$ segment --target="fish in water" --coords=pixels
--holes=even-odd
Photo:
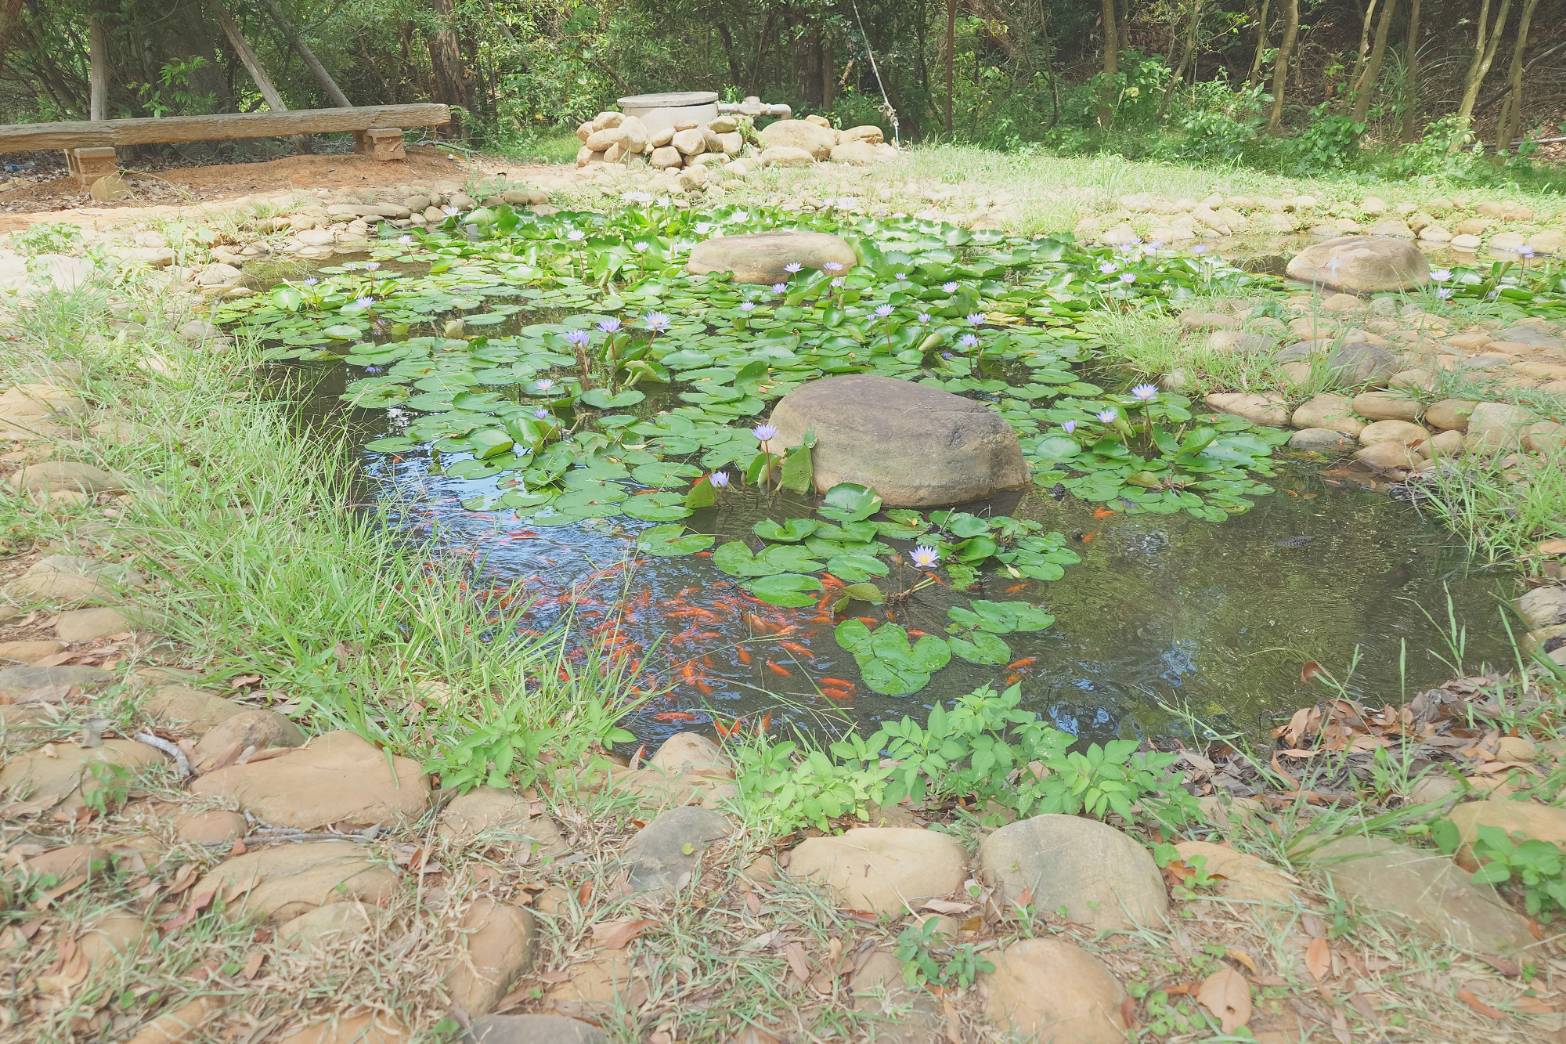
[[[1297,549],[1305,547],[1311,543],[1312,537],[1305,535],[1299,535],[1280,539],[1276,542],[1276,546],[1289,549]]]

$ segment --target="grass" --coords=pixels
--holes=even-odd
[[[81,365],[80,388],[90,401],[136,405],[94,442],[101,464],[127,477],[129,498],[108,539],[154,582],[155,613],[195,666],[213,678],[259,673],[268,688],[287,695],[287,709],[319,729],[347,728],[396,751],[428,759],[476,736],[494,741],[469,746],[482,758],[504,748],[506,737],[519,729],[533,739],[532,755],[574,758],[611,735],[616,718],[626,709],[629,680],[617,666],[592,655],[580,662],[566,656],[563,631],[524,640],[500,640],[515,624],[515,612],[501,607],[510,590],[479,596],[467,588],[470,561],[434,558],[386,524],[383,507],[356,506],[352,458],[340,440],[302,433],[291,406],[257,368],[258,350],[243,342],[223,351],[186,342],[174,332],[189,316],[173,310],[148,285],[98,285],[43,297],[21,315],[22,354],[35,368],[70,358]],[[7,500],[0,523],[13,546],[44,531],[50,523],[17,502]],[[111,316],[110,297],[143,302],[124,322]]]
[[[1566,501],[1566,450],[1559,449],[1549,452],[1516,455],[1516,464],[1510,467],[1506,456],[1469,455],[1462,458],[1458,467],[1434,469],[1422,483],[1428,502],[1444,523],[1458,533],[1474,553],[1492,561],[1517,562],[1536,568],[1543,565],[1534,555],[1534,548],[1541,539],[1566,537],[1566,514],[1561,510]]]

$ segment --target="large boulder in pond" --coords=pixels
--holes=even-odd
[[[802,444],[808,430],[817,438],[812,455],[815,487],[821,493],[844,481],[874,488],[887,506],[936,507],[963,503],[1027,485],[1031,477],[1014,431],[998,414],[976,401],[927,385],[875,375],[858,374],[832,377],[806,384],[785,395],[774,407],[770,422],[779,432],[771,446],[775,452]]]
[[[711,238],[699,243],[692,251],[686,267],[690,274],[732,273],[736,282],[770,284],[787,281],[791,276],[787,266],[794,262],[806,269],[821,269],[833,265],[846,269],[855,265],[858,259],[854,249],[842,238],[827,233],[792,231],[778,231]]]
[[[1429,265],[1423,253],[1410,241],[1398,238],[1365,236],[1343,236],[1309,246],[1289,261],[1286,272],[1289,278],[1318,286],[1351,293],[1368,293],[1416,289],[1428,283],[1430,275]]]

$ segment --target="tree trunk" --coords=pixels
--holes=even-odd
[[[1102,72],[1104,79],[1097,106],[1097,121],[1100,127],[1108,127],[1112,119],[1113,110],[1111,100],[1114,89],[1113,80],[1118,74],[1118,53],[1119,37],[1116,22],[1116,0],[1102,0],[1102,15],[1103,57]]]
[[[4,59],[12,38],[20,24],[21,16],[22,0],[0,0],[0,60]]]
[[[1351,86],[1358,83],[1367,61],[1371,28],[1374,22],[1374,16],[1378,0],[1369,0],[1362,17],[1362,21],[1360,39],[1352,74],[1349,80]]]
[[[1467,126],[1471,121],[1478,93],[1493,61],[1509,12],[1511,0],[1501,0],[1493,25],[1488,24],[1487,17],[1492,0],[1483,0],[1476,26],[1476,40],[1474,53],[1466,76],[1461,100],[1455,115],[1460,126]],[[1454,136],[1451,147],[1453,152],[1461,147],[1461,140]]]
[[[351,103],[308,45],[298,33],[274,0],[262,0],[262,5],[282,32],[288,43],[301,59],[321,86],[329,101],[336,107],[350,107]]]
[[[1521,109],[1524,66],[1524,56],[1531,24],[1538,0],[1524,0],[1515,37],[1508,79],[1508,91],[1498,123],[1495,141],[1495,151],[1509,150],[1521,131]]]
[[[1379,77],[1384,60],[1392,20],[1397,8],[1397,0],[1386,0],[1376,30],[1373,45],[1361,75],[1355,86],[1355,98],[1351,116],[1354,122],[1364,124],[1367,119],[1374,87]]]
[[[243,35],[232,15],[219,0],[209,0],[212,11],[244,67],[251,77],[269,108],[279,112],[288,111],[285,102],[260,63],[259,58]]]
[[[1297,39],[1299,23],[1299,0],[1282,0],[1285,19],[1284,31],[1275,60],[1272,88],[1273,97],[1268,124],[1269,132],[1277,133],[1281,128],[1287,75]]]
[[[1403,110],[1402,116],[1401,137],[1403,141],[1413,141],[1418,132],[1420,77],[1419,42],[1421,7],[1422,0],[1411,0],[1405,42],[1405,72],[1402,104]]]
[[[944,42],[944,56],[946,93],[944,119],[947,136],[954,134],[954,67],[956,0],[946,0],[946,26]]]
[[[100,15],[92,14],[89,21],[90,82],[89,120],[99,121],[107,119],[109,65],[106,36]]]
[[[1156,117],[1161,121],[1165,114],[1175,92],[1183,80],[1194,55],[1202,7],[1202,0],[1189,0],[1191,7],[1191,14],[1188,22],[1180,57],[1158,106]]]
[[[1257,32],[1257,40],[1252,62],[1247,77],[1247,83],[1256,83],[1260,82],[1268,40],[1267,34],[1270,0],[1261,0],[1259,8]]]
[[[430,0],[438,24],[427,40],[430,51],[435,100],[469,111],[473,108],[468,89],[468,79],[462,60],[454,25],[454,14],[452,0]],[[453,131],[461,131],[461,114],[454,113],[452,123]]]

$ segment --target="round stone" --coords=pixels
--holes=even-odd
[[[1080,1044],[1115,1044],[1124,1040],[1127,1027],[1123,1016],[1124,988],[1101,961],[1071,943],[1053,939],[1034,938],[1012,944],[999,955],[993,971],[983,976],[987,1015],[999,1028],[1008,1028],[1028,1040],[1071,1041]]]
[[[700,243],[693,249],[686,270],[695,275],[730,272],[737,282],[769,284],[788,281],[791,275],[786,266],[796,263],[807,269],[820,269],[832,264],[848,269],[858,262],[856,252],[846,241],[836,235],[814,232],[777,231],[711,238]]]
[[[909,908],[916,909],[923,900],[948,897],[960,887],[965,876],[963,848],[952,836],[925,829],[859,827],[835,837],[814,837],[801,842],[790,854],[789,875],[797,879],[812,880],[826,887],[847,907],[881,916],[894,916]]]
[[[812,454],[814,485],[820,493],[846,481],[875,489],[888,507],[937,507],[964,503],[1029,484],[1030,474],[1014,431],[1001,417],[981,403],[928,385],[874,375],[844,375],[808,383],[784,396],[775,406],[770,421],[779,433],[770,445],[774,452],[801,445],[808,431],[817,439]]]
[[[1424,254],[1408,239],[1370,236],[1341,236],[1307,247],[1289,262],[1286,273],[1290,278],[1330,289],[1359,293],[1407,290],[1421,287],[1429,281],[1430,269]]]
[[[1001,827],[984,839],[979,852],[982,877],[994,887],[996,902],[1004,909],[1025,903],[1046,914],[1064,908],[1068,918],[1096,930],[1111,930],[1161,922],[1169,906],[1162,876],[1151,854],[1131,837],[1103,823],[1083,817],[1045,813]]]

